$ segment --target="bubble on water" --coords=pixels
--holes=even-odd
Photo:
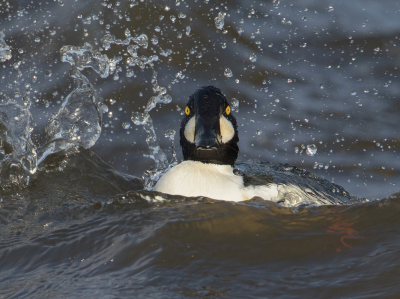
[[[233,74],[230,68],[226,68],[224,71],[224,75],[228,78],[232,77],[233,75]]]
[[[314,156],[317,152],[317,148],[315,144],[309,144],[311,145],[307,145],[306,150],[307,155],[310,156]]]
[[[231,101],[231,110],[234,112],[239,112],[239,100],[235,98],[232,98]]]
[[[227,13],[219,11],[218,16],[214,18],[216,28],[220,30],[222,30],[224,26],[224,19],[226,15],[226,14]]]
[[[0,62],[4,62],[11,59],[12,58],[11,47],[6,44],[4,40],[5,38],[3,31],[0,31]]]
[[[257,57],[256,54],[252,53],[249,58],[250,61],[252,62],[256,62],[257,61]]]

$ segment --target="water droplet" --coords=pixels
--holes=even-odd
[[[307,150],[306,152],[308,156],[314,156],[317,152],[317,148],[315,144],[310,144],[312,145],[307,145]]]
[[[165,132],[164,136],[170,140],[174,140],[176,133],[176,131],[171,129],[169,129]]]
[[[324,89],[324,85],[322,84],[320,84],[319,88],[322,89]]]
[[[230,68],[226,68],[224,72],[224,75],[229,78],[230,77],[234,76],[233,75],[232,70],[231,72]]]
[[[226,13],[224,12],[219,12],[217,17],[214,19],[216,28],[220,30],[222,30],[224,26],[224,19],[226,15]]]
[[[239,100],[235,98],[232,98],[231,101],[231,108],[233,112],[239,112]]]
[[[135,112],[132,116],[131,118],[132,122],[136,125],[142,125],[147,124],[148,121],[150,117],[151,116],[147,113],[143,113]]]
[[[185,76],[182,71],[179,71],[175,76],[176,78],[183,79],[185,78]]]
[[[256,54],[252,53],[249,58],[250,61],[252,62],[256,62],[257,58]]]
[[[190,36],[191,28],[191,26],[186,26],[186,36]]]
[[[134,71],[132,69],[128,69],[126,72],[126,77],[129,77],[127,78],[132,77],[134,76]]]
[[[256,133],[258,136],[262,135],[263,131],[261,129],[257,129]]]
[[[130,124],[129,122],[123,122],[122,124],[122,128],[125,129],[129,129],[131,125]]]
[[[351,91],[350,95],[351,94],[353,96],[357,95],[357,92],[355,91]]]
[[[36,36],[38,37],[35,37],[34,41],[36,42],[40,42],[41,38],[40,40],[40,37]]]
[[[333,6],[329,6],[328,8],[328,12],[330,12],[334,11],[334,10]]]

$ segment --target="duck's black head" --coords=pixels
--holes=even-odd
[[[185,109],[185,116],[181,124],[180,133],[180,142],[185,160],[190,160],[199,161],[205,163],[224,164],[233,166],[238,156],[239,149],[237,144],[239,140],[238,135],[236,119],[231,115],[231,108],[227,100],[220,90],[213,86],[206,86],[198,89],[195,93],[191,95]]]

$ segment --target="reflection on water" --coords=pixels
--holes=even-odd
[[[398,296],[398,197],[396,183],[399,179],[398,102],[399,34],[398,19],[400,4],[392,1],[338,1],[334,3],[323,1],[234,1],[223,3],[208,1],[135,1],[93,0],[37,2],[28,1],[2,2],[0,9],[4,16],[0,33],[0,133],[1,137],[0,264],[0,294],[7,297],[137,297],[141,298],[210,297],[307,297],[311,294],[339,298]],[[351,195],[384,200],[347,206],[299,206],[288,208],[273,203],[256,200],[237,204],[206,199],[165,196],[149,191],[137,191],[149,186],[176,160],[170,141],[179,146],[175,136],[187,98],[198,86],[217,85],[234,104],[239,126],[241,161],[251,159],[296,165],[344,187]]]

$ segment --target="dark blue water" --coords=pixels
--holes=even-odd
[[[101,135],[94,147],[50,155],[30,178],[29,183],[6,188],[1,180],[0,218],[0,298],[185,298],[189,297],[212,298],[397,298],[399,294],[399,206],[398,184],[400,177],[398,125],[400,89],[398,85],[399,67],[400,5],[395,1],[244,1],[217,2],[207,1],[91,1],[64,1],[28,1],[0,2],[0,27],[13,57],[0,63],[0,94],[3,101],[14,100],[21,105],[29,98],[32,102],[32,140],[37,149],[46,144],[45,125],[74,87],[69,75],[70,65],[60,60],[60,48],[66,45],[81,46],[86,42],[110,58],[121,56],[116,72],[104,79],[91,69],[82,70],[109,110],[103,114]],[[154,161],[142,155],[148,153],[145,130],[130,121],[133,112],[142,112],[153,92],[151,67],[129,66],[127,46],[113,44],[107,51],[100,40],[108,33],[124,40],[127,27],[133,36],[148,35],[149,46],[138,50],[138,56],[159,55],[153,67],[157,74],[157,81],[172,97],[171,104],[159,104],[150,112],[161,147],[171,160],[170,141],[163,136],[167,129],[179,130],[181,114],[189,95],[199,86],[212,84],[222,89],[228,99],[237,98],[241,104],[238,111],[240,160],[256,159],[296,165],[344,187],[351,195],[381,200],[342,206],[301,206],[289,208],[258,200],[242,203],[218,202],[210,199],[164,196],[143,190],[142,173],[154,165]],[[217,29],[215,19],[221,11],[226,13],[223,29]],[[307,145],[317,147],[316,155],[306,155]]]

